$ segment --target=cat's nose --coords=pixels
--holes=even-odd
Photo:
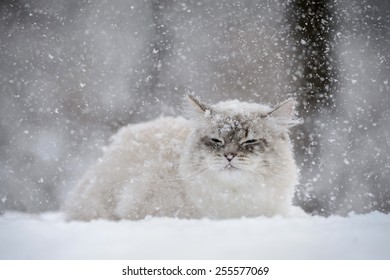
[[[224,154],[224,155],[229,162],[237,155],[234,153],[226,153],[228,154]]]

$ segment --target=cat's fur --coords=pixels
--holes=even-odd
[[[203,103],[194,97],[189,96],[191,119],[163,117],[147,123],[128,125],[120,130],[112,139],[112,143],[106,150],[103,156],[85,175],[70,194],[64,206],[68,219],[90,220],[99,218],[110,219],[141,219],[147,216],[164,216],[184,218],[198,218],[205,217],[218,219],[261,216],[286,215],[291,210],[293,193],[297,178],[297,170],[287,130],[300,122],[294,116],[295,101],[289,100],[273,109],[264,105],[240,102],[235,100],[221,102],[212,106]]]

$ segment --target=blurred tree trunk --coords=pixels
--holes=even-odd
[[[320,150],[320,134],[319,127],[315,122],[321,119],[320,113],[326,111],[329,115],[333,112],[336,98],[335,93],[337,89],[338,81],[338,76],[337,63],[335,51],[335,29],[337,25],[337,19],[334,12],[334,0],[293,0],[288,4],[287,11],[287,18],[290,28],[290,34],[293,44],[292,43],[291,81],[296,92],[299,103],[299,114],[306,120],[298,133],[296,146],[304,160],[302,168],[304,172],[310,172],[310,170],[316,170],[315,165],[318,164],[317,156]],[[311,199],[306,205],[302,205],[306,211],[311,212],[315,209],[322,208],[315,199]],[[316,174],[310,174],[311,178]]]
[[[336,17],[333,13],[334,4],[332,0],[315,0],[311,1],[301,0],[295,0],[290,3],[289,12],[289,19],[291,26],[291,32],[294,42],[294,48],[296,63],[296,71],[292,73],[298,89],[301,108],[302,112],[306,115],[310,115],[317,112],[323,107],[332,108],[334,104],[334,94],[337,87],[338,74],[337,72],[334,45],[335,28],[337,24]]]
[[[138,63],[139,67],[135,73],[138,77],[138,83],[135,85],[129,85],[134,94],[131,119],[131,123],[139,120],[137,116],[141,116],[143,120],[154,118],[160,113],[161,102],[167,97],[159,94],[164,91],[165,86],[161,81],[161,74],[165,71],[168,64],[170,56],[172,56],[173,40],[173,34],[169,20],[166,15],[172,5],[172,0],[152,0],[150,3],[150,8],[152,12],[151,32],[150,45],[145,50],[145,54],[139,59]]]
[[[154,93],[160,88],[164,86],[161,82],[161,77],[160,73],[163,69],[166,63],[169,56],[171,55],[173,36],[172,32],[169,30],[170,24],[169,25],[165,16],[166,11],[173,2],[170,0],[153,0],[152,3],[152,10],[153,18],[154,34],[153,43],[152,43],[149,51],[152,56],[152,66],[150,70],[151,79],[148,85],[149,87],[149,92]]]

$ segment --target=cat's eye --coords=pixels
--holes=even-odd
[[[259,141],[255,139],[252,139],[248,140],[242,143],[243,146],[255,144],[257,144]]]
[[[206,136],[202,138],[203,143],[207,146],[216,149],[214,148],[218,148],[218,149],[224,146],[224,143],[222,139],[208,137]]]
[[[243,143],[244,144],[253,144],[259,141],[255,140],[256,139],[250,139],[252,140],[248,140]]]
[[[211,141],[216,144],[221,145],[222,143],[222,141],[216,138],[211,138]]]
[[[263,148],[269,147],[268,141],[266,139],[262,138],[258,139],[250,139],[240,144],[244,147],[248,147],[247,148],[251,147],[256,146]]]

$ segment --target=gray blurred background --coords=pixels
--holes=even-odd
[[[292,132],[297,160],[301,170],[301,178],[295,198],[295,203],[314,215],[365,213],[373,211],[390,212],[390,108],[390,64],[390,2],[378,0],[251,1],[225,0],[221,1],[137,0],[2,0],[0,4],[0,213],[11,210],[33,212],[58,210],[64,196],[86,170],[101,154],[102,147],[108,144],[109,137],[124,125],[148,120],[161,115],[180,115],[183,95],[191,91],[209,103],[231,98],[274,105],[288,97],[295,97],[299,102],[299,113],[306,123]]]

